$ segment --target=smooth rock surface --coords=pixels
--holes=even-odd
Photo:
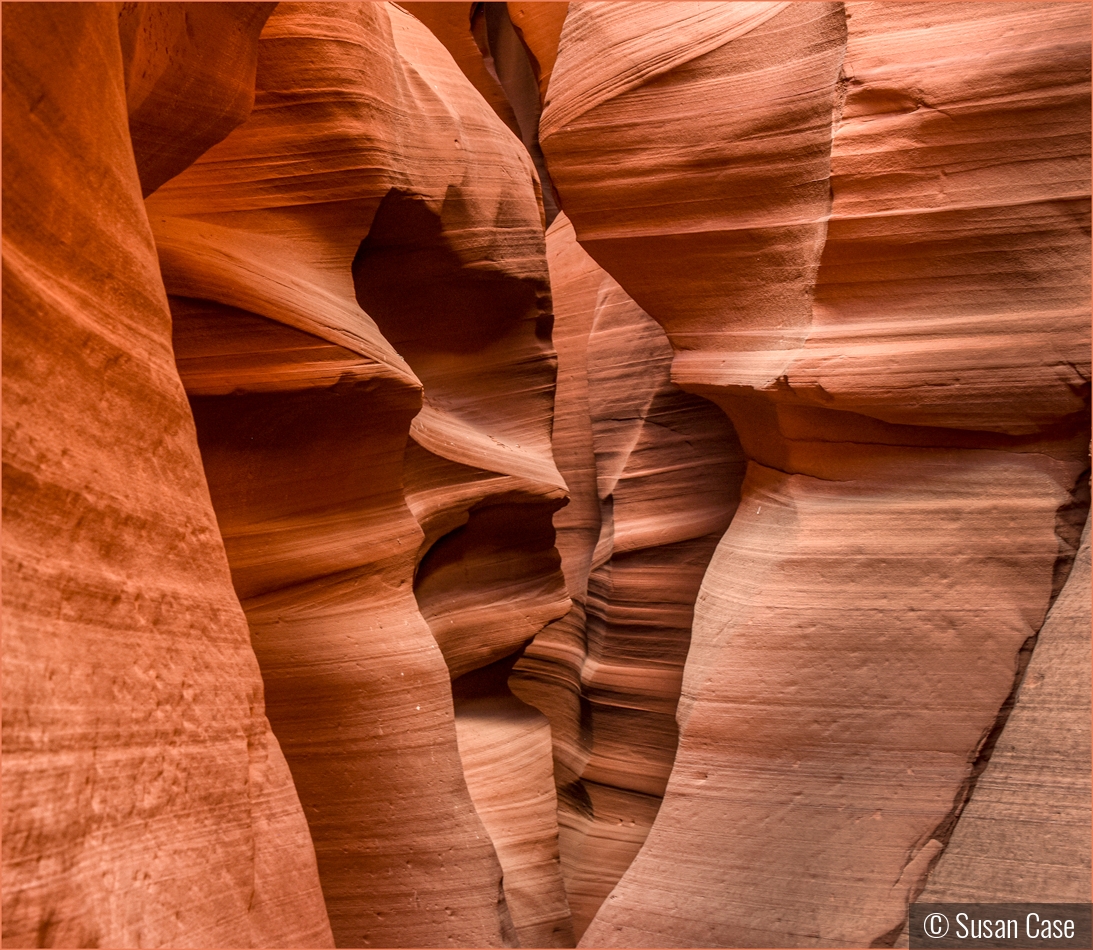
[[[460,68],[497,114],[523,143],[535,165],[547,226],[555,219],[558,209],[538,140],[538,127],[542,107],[541,92],[549,78],[549,67],[545,75],[526,37],[511,17],[515,14],[527,22],[532,39],[542,49],[552,44],[555,49],[566,4],[547,3],[540,15],[532,15],[499,2],[473,4],[441,2],[411,2],[403,6],[422,20],[450,52]]]
[[[532,69],[538,81],[541,104],[545,106],[550,78],[557,56],[561,33],[570,3],[550,0],[536,0],[532,2],[511,1],[506,4],[509,18],[529,53]]]
[[[904,944],[905,905],[913,899],[1086,900],[1089,890],[1090,7],[1072,2],[588,2],[568,3],[228,3],[12,4],[4,9],[4,935],[10,946],[721,946],[890,946]]]
[[[1012,711],[945,850],[931,872],[919,900],[939,902],[1086,902],[1091,888],[1090,857],[1093,852],[1090,835],[1090,692],[1090,527],[1088,523],[1071,574],[1041,628]]]
[[[1038,454],[905,450],[841,471],[839,480],[786,474],[751,463],[737,516],[714,556],[700,594],[680,704],[680,745],[664,802],[645,847],[584,936],[587,945],[689,946],[866,945],[902,924],[907,904],[941,845],[934,840],[1013,681],[1015,656],[1043,619],[1057,547],[1053,516],[1071,487],[1067,466]],[[901,478],[912,464],[918,477],[911,484]]]
[[[411,0],[401,5],[421,21],[442,43],[462,71],[506,126],[519,138],[522,133],[514,109],[502,86],[494,59],[490,52],[484,15],[475,9],[482,5],[462,0],[458,2],[435,2],[431,0]]]
[[[513,696],[456,696],[456,724],[460,755],[471,796],[494,845],[504,872],[505,895],[521,947],[573,947],[573,927],[559,862],[557,805],[552,764],[550,723],[545,716]]]

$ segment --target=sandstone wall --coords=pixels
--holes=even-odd
[[[177,73],[149,77],[155,59],[122,47],[129,11],[110,4],[28,4],[3,11],[4,107],[4,714],[3,940],[6,946],[331,946],[308,829],[284,758],[265,717],[262,683],[206,487],[193,421],[172,357],[170,315],[142,196],[142,183],[210,145],[209,126],[226,134],[236,90],[247,88],[246,57],[269,6],[242,5],[229,14],[206,7],[195,55],[218,80],[204,83],[200,67],[189,75],[190,123],[176,129],[170,160],[131,142],[126,79],[139,75],[147,98],[169,101],[183,94]]]
[[[531,743],[528,776],[483,762],[482,715],[471,715],[456,733],[450,680],[505,659],[567,608],[549,519],[565,495],[548,447],[555,370],[549,342],[549,291],[531,162],[426,29],[393,6],[365,4],[279,4],[259,43],[256,106],[249,121],[149,201],[175,319],[176,345],[237,590],[248,616],[268,691],[271,720],[284,746],[310,823],[335,936],[341,945],[498,945],[528,929],[569,926],[552,829],[554,804],[536,769],[550,771],[549,744],[533,738],[545,727],[529,708],[510,740]],[[509,834],[512,818],[493,820],[494,839],[513,837],[501,863],[471,799],[477,785],[490,782],[541,801],[538,827]],[[520,900],[528,887],[552,892],[548,909]],[[495,703],[515,702],[501,683]]]
[[[735,509],[744,462],[733,428],[717,407],[674,386],[669,379],[671,349],[660,327],[576,244],[572,228],[563,215],[548,231],[548,253],[555,296],[555,336],[559,350],[558,423],[554,432],[555,453],[573,495],[571,506],[558,514],[559,545],[574,607],[570,614],[541,634],[518,664],[517,690],[550,713],[558,747],[562,862],[576,930],[582,932],[639,849],[655,815],[671,769],[677,742],[675,713],[689,640],[693,606],[706,566]],[[567,681],[574,694],[558,695],[558,681]]]
[[[1078,540],[1066,512],[1078,506],[1088,447],[1088,11],[1074,6],[572,4],[563,28],[539,135],[559,197],[582,245],[666,331],[675,351],[672,381],[719,404],[732,420],[749,461],[737,515],[714,555],[699,594],[679,709],[680,741],[665,799],[645,845],[583,938],[588,946],[860,945],[897,938],[906,908],[948,837],[979,751],[1013,685],[1022,647],[1039,628]]]
[[[13,4],[4,8],[4,943],[25,946],[885,946],[901,944],[908,900],[1083,900],[1089,892],[1090,9],[1074,3],[165,3]]]

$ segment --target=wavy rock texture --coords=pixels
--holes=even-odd
[[[550,517],[565,500],[565,487],[549,449],[556,364],[550,341],[550,290],[534,175],[529,158],[488,113],[423,32],[404,19],[404,51],[475,133],[467,153],[449,151],[451,166],[464,165],[465,193],[448,188],[438,212],[400,193],[386,197],[352,267],[358,296],[425,384],[425,406],[412,425],[404,473],[407,502],[425,533],[413,585],[417,601],[442,651],[452,677],[460,755],[471,796],[497,850],[516,934],[523,946],[569,946],[574,940],[558,859],[556,807],[552,784],[543,781],[551,767],[548,720],[516,699],[494,670],[508,670],[528,641],[569,608]],[[475,171],[493,163],[493,175]]]
[[[140,187],[164,173],[162,159],[130,141],[125,76],[147,76],[164,64],[147,50],[124,63],[117,8],[110,4],[24,5],[4,11],[4,880],[3,937],[5,946],[331,946],[308,829],[285,762],[264,714],[262,685],[206,488],[194,427],[172,358],[170,317]],[[199,95],[172,143],[171,168],[209,144],[198,127],[224,128],[226,74],[206,84],[202,67],[239,51],[238,37],[205,33],[175,66],[194,79],[187,95]],[[149,95],[169,102],[182,93],[176,77],[162,76]],[[262,8],[246,6],[237,14],[261,19]]]
[[[426,535],[419,549],[413,591],[454,679],[460,752],[471,793],[493,839],[505,876],[505,891],[518,938],[527,945],[565,946],[573,939],[559,867],[554,796],[544,794],[542,773],[551,769],[548,721],[516,700],[501,678],[473,673],[511,664],[542,627],[567,611],[569,605],[554,544],[552,514],[565,500],[565,487],[550,452],[555,362],[550,340],[550,287],[531,161],[482,106],[460,76],[442,58],[418,53],[411,58],[457,110],[462,122],[471,123],[470,160],[451,149],[447,159],[472,181],[463,194],[449,187],[438,209],[398,191],[385,198],[352,267],[358,298],[418,373],[425,387],[425,406],[412,425],[405,467],[406,500]],[[506,766],[500,755],[506,748],[527,764],[522,768]],[[493,158],[494,177],[469,174]],[[432,50],[420,28],[411,34],[407,20],[407,36]],[[505,169],[523,172],[511,185]]]
[[[118,5],[118,30],[122,51],[130,132],[143,194],[147,195],[179,173],[246,119],[253,107],[258,36],[276,3],[124,3]]]
[[[549,61],[544,71],[513,15],[527,24],[530,37],[540,48],[548,46],[552,39],[555,49],[567,3],[542,3],[546,10],[529,14],[527,5],[509,5],[499,2],[477,3],[413,2],[402,5],[423,21],[451,54],[460,68],[497,114],[523,143],[535,165],[547,226],[556,218],[558,210],[538,139],[538,130],[541,108],[540,90],[545,90],[549,77]]]
[[[555,451],[575,497],[572,513],[560,513],[560,530],[572,535],[561,547],[575,612],[535,641],[521,665],[527,678],[517,689],[558,718],[559,759],[575,778],[564,785],[561,849],[575,928],[581,934],[642,844],[667,783],[676,747],[675,711],[689,640],[693,606],[706,566],[736,507],[744,460],[731,425],[716,407],[675,387],[668,378],[672,352],[662,330],[576,244],[572,228],[563,216],[548,233],[560,365],[559,424],[555,429]],[[561,678],[579,691],[579,701],[559,708],[555,684]]]
[[[1089,546],[1089,414],[1090,8],[1076,3],[594,2],[569,3],[222,3],[10,5],[4,9],[4,944],[23,946],[643,946],[893,946],[910,899],[1083,899],[1089,893]]]
[[[550,171],[582,245],[665,330],[675,351],[672,380],[719,403],[733,419],[750,462],[738,512],[702,582],[679,710],[680,742],[665,800],[645,845],[582,939],[589,946],[858,945],[896,940],[906,908],[949,835],[976,757],[1012,687],[1020,648],[1039,628],[1076,544],[1072,510],[1088,445],[1088,10],[1071,7],[766,4],[571,4],[539,132]]]
[[[396,7],[368,4],[281,4],[261,35],[255,111],[248,123],[149,201],[176,322],[176,345],[236,586],[246,610],[268,690],[271,719],[288,757],[311,827],[335,937],[341,945],[495,945],[513,938],[500,880],[503,867],[518,933],[569,926],[548,802],[539,772],[550,764],[542,717],[522,718],[506,741],[524,743],[529,769],[505,769],[490,756],[469,754],[468,776],[488,771],[513,796],[542,802],[531,829],[518,809],[490,820],[501,863],[471,801],[461,765],[449,681],[518,652],[544,625],[568,609],[549,519],[565,495],[549,446],[554,366],[549,340],[549,290],[531,162],[424,27]],[[503,707],[514,702],[501,681],[492,699]]]

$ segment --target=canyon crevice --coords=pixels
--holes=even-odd
[[[906,945],[909,902],[1090,900],[1090,7],[1078,3],[304,2],[294,3],[60,3],[3,5],[3,361],[3,944],[13,947],[860,947]]]

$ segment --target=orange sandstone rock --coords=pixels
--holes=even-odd
[[[666,783],[676,748],[675,710],[690,633],[692,607],[707,564],[734,511],[744,463],[732,427],[716,407],[675,387],[668,379],[672,353],[662,331],[575,243],[572,228],[561,218],[550,230],[552,276],[558,292],[557,320],[561,334],[583,327],[584,348],[564,348],[564,370],[583,374],[587,403],[575,400],[588,414],[589,432],[575,427],[554,432],[560,457],[575,463],[570,479],[576,493],[582,480],[596,491],[600,529],[596,539],[589,530],[571,562],[575,598],[583,602],[585,621],[577,674],[581,698],[578,723],[560,725],[560,760],[570,760],[577,780],[564,786],[562,853],[576,930],[582,932],[641,844]],[[561,631],[550,630],[534,644],[523,672],[534,679],[525,687],[530,698],[544,693],[544,669]],[[591,452],[594,471],[579,464]],[[575,393],[561,388],[559,400]]]
[[[538,2],[520,2],[514,0],[506,4],[508,16],[530,55],[532,67],[538,83],[541,102],[545,107],[550,78],[557,57],[561,34],[570,3],[545,0]]]
[[[673,381],[720,404],[734,421],[750,463],[738,511],[702,582],[679,710],[680,742],[671,780],[649,839],[582,939],[589,946],[857,945],[896,940],[905,911],[943,845],[980,746],[1012,687],[1019,649],[1039,628],[1076,538],[1063,513],[1073,508],[1088,441],[1087,205],[1089,11],[1073,7],[827,5],[573,4],[567,18],[540,133],[549,168],[581,244],[666,331],[674,349]],[[1052,253],[1033,252],[1030,228]],[[1048,138],[1028,127],[1032,113]]]
[[[554,367],[549,342],[549,292],[531,162],[424,27],[395,6],[366,4],[280,5],[260,42],[255,112],[248,122],[149,201],[176,320],[176,344],[236,585],[246,609],[267,683],[272,720],[285,748],[310,821],[335,937],[344,945],[496,945],[514,938],[493,846],[467,791],[457,741],[449,680],[513,654],[567,607],[549,518],[565,496],[549,447]],[[568,917],[559,877],[547,915],[534,908],[516,927],[565,926]],[[532,849],[541,879],[558,873],[549,832]],[[535,769],[496,775],[521,795],[542,784]],[[534,722],[529,753],[548,754]]]
[[[193,423],[172,357],[170,316],[141,195],[148,151],[131,146],[117,9],[112,4],[24,5],[4,10],[4,928],[5,946],[331,946],[308,829],[284,759],[265,717],[262,684],[206,488]],[[173,160],[200,152],[202,139],[188,126],[179,129]],[[204,36],[194,54],[199,62],[220,59],[216,37]]]
[[[1071,573],[1042,626],[1010,716],[939,861],[933,869],[918,900],[944,902],[1084,902],[1090,893],[1090,775],[1091,763],[1089,720],[1091,687],[1089,641],[1090,625],[1090,527],[1087,521],[1081,547]]]
[[[1015,655],[1043,619],[1057,547],[1053,514],[1069,495],[1068,466],[1042,455],[975,451],[901,449],[842,468],[839,480],[784,474],[752,462],[737,515],[712,561],[700,594],[680,705],[680,747],[663,805],[644,849],[585,936],[588,945],[653,945],[660,939],[680,945],[810,945],[813,940],[865,945],[902,924],[906,906],[941,845],[934,840],[1013,681]],[[787,919],[811,930],[788,934]],[[914,484],[901,477],[911,464],[917,471]],[[696,816],[702,817],[702,834],[691,832]]]
[[[558,211],[538,140],[538,128],[541,109],[540,89],[545,88],[542,72],[534,53],[513,21],[506,4],[498,2],[482,3],[414,2],[403,5],[422,20],[445,46],[462,70],[498,115],[521,140],[534,162],[540,185],[546,223],[552,222]],[[533,37],[540,47],[553,43],[555,50],[566,4],[549,3],[543,6],[564,9],[547,11],[547,22],[529,21]]]
[[[507,677],[512,665],[511,660],[466,676],[455,684],[456,722],[460,755],[471,796],[497,850],[504,872],[505,895],[521,947],[574,947],[575,936],[559,861],[557,802],[552,764],[550,720],[505,690],[503,681],[490,683],[499,675]]]
[[[482,5],[470,2],[433,2],[429,0],[412,0],[399,4],[420,20],[442,43],[462,71],[498,116],[515,135],[520,136],[520,127],[515,113],[502,85],[492,56],[489,50],[484,16],[480,12],[475,17],[476,9]]]
[[[258,36],[276,3],[125,2],[118,5],[118,29],[122,51],[130,131],[143,193],[145,197],[185,168],[247,118],[253,105]]]
[[[910,899],[1080,899],[1089,892],[1088,532],[1074,561],[1088,508],[1090,11],[1080,3],[433,3],[314,3],[11,5],[4,15],[4,872],[4,943],[12,945],[351,945],[722,946],[895,945]],[[543,234],[554,214],[552,177],[568,213]]]
[[[497,849],[516,933],[524,945],[571,946],[573,935],[559,869],[553,795],[544,798],[542,777],[551,771],[548,721],[516,700],[491,668],[507,669],[540,629],[569,608],[554,542],[551,514],[563,503],[565,488],[549,449],[556,361],[549,342],[550,296],[541,223],[530,158],[490,114],[457,71],[435,54],[436,44],[409,18],[401,19],[400,49],[471,128],[467,152],[434,147],[456,167],[465,162],[460,187],[448,186],[440,203],[396,192],[386,196],[352,265],[358,298],[424,383],[424,407],[412,423],[404,473],[407,502],[427,535],[419,548],[413,593],[442,651],[454,682],[460,753],[471,794]],[[518,751],[521,768],[505,766],[497,748]]]

